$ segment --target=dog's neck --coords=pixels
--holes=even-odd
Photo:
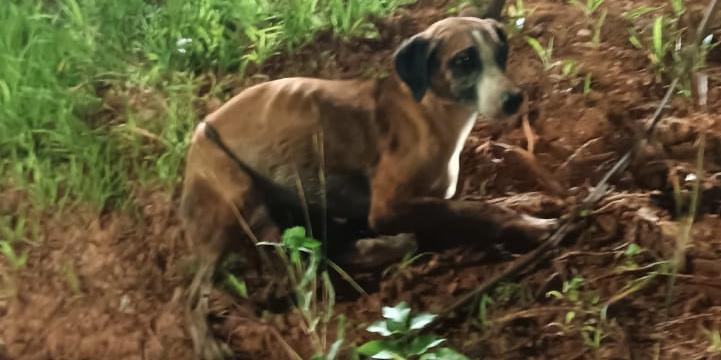
[[[396,77],[392,77],[379,87],[385,92],[381,96],[385,97],[385,105],[402,109],[401,112],[406,119],[417,131],[419,143],[412,145],[424,151],[432,151],[426,154],[429,158],[434,169],[444,169],[445,176],[438,177],[431,186],[442,196],[449,199],[456,193],[460,163],[460,154],[477,118],[477,109],[473,106],[466,105],[438,96],[431,91],[427,91],[421,102],[416,102],[408,88]]]
[[[392,76],[387,79],[387,89],[391,89],[398,92],[406,104],[414,104],[428,122],[432,131],[440,135],[448,141],[455,142],[458,137],[465,137],[463,133],[467,131],[469,120],[475,122],[477,111],[477,107],[470,105],[460,104],[456,101],[439,96],[429,89],[420,102],[414,100],[408,87],[396,76]]]

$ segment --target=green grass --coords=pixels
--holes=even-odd
[[[3,25],[0,41],[0,168],[4,175],[2,186],[28,190],[35,207],[56,208],[81,201],[101,206],[124,204],[134,184],[159,182],[173,187],[180,179],[180,170],[190,131],[197,120],[196,103],[202,74],[213,73],[217,79],[229,75],[242,75],[248,65],[261,63],[275,54],[290,51],[307,42],[319,30],[332,29],[338,37],[375,36],[374,28],[367,18],[387,14],[409,0],[385,0],[369,2],[362,0],[169,0],[161,2],[140,0],[109,2],[89,0],[61,0],[56,2],[22,0],[0,2],[0,21]],[[152,94],[158,97],[157,110],[147,119],[148,109],[133,103],[148,98],[137,94]],[[112,92],[120,105],[108,109],[108,91]]]
[[[201,86],[207,87],[208,78],[216,79],[204,93],[221,97],[223,79],[245,75],[248,65],[260,64],[273,55],[292,51],[312,39],[316,32],[330,28],[339,39],[376,36],[377,32],[369,18],[384,16],[412,0],[168,0],[164,1],[130,0],[113,2],[90,0],[19,0],[0,2],[0,168],[3,175],[0,189],[18,189],[27,193],[31,202],[12,222],[0,223],[0,256],[17,268],[25,266],[28,248],[8,235],[28,243],[39,236],[37,229],[20,227],[23,219],[45,209],[62,210],[80,203],[100,209],[122,208],[132,204],[133,190],[146,186],[163,186],[170,192],[179,184],[185,154],[192,128],[201,117],[198,111],[204,100],[199,97]]]

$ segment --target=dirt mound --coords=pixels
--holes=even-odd
[[[589,218],[588,227],[549,261],[518,284],[505,284],[494,292],[485,315],[458,314],[437,331],[471,358],[525,359],[545,358],[664,359],[708,358],[721,352],[721,344],[712,343],[721,326],[721,151],[721,120],[693,106],[689,99],[677,99],[671,105],[646,158],[614,181],[615,189]],[[0,260],[0,279],[7,294],[0,299],[0,359],[190,359],[190,342],[183,326],[182,291],[190,273],[189,253],[176,219],[177,200],[157,190],[135,195],[138,213],[114,212],[98,216],[96,209],[78,209],[60,216],[50,213],[36,214],[44,242],[32,247],[26,268],[15,270]],[[559,216],[568,210],[569,201],[587,191],[631,144],[663,95],[664,88],[649,69],[647,56],[628,42],[628,21],[622,15],[631,5],[619,0],[607,0],[608,14],[598,47],[591,46],[588,31],[595,24],[579,10],[559,2],[536,0],[525,5],[535,10],[527,16],[524,35],[537,37],[542,45],[554,38],[554,60],[572,60],[580,69],[574,77],[560,77],[558,67],[548,71],[520,34],[511,38],[510,74],[527,93],[529,131],[520,126],[503,130],[479,123],[462,154],[461,196],[497,200],[542,216]],[[381,307],[405,300],[415,309],[439,312],[461,294],[476,287],[508,264],[486,262],[467,249],[450,249],[385,276],[374,294],[339,303],[336,311],[348,317],[347,341],[356,345],[370,338],[363,325],[379,317]],[[388,59],[401,40],[445,15],[444,2],[423,1],[388,19],[377,20],[381,38],[345,43],[324,34],[294,54],[275,57],[247,79],[227,82],[229,94],[255,82],[291,75],[333,77],[373,76],[390,70]],[[269,313],[218,290],[213,294],[214,324],[217,337],[227,340],[239,359],[290,359],[293,351],[308,359],[312,351],[294,313]],[[685,238],[683,223],[676,219],[672,188],[675,183],[687,190],[693,179],[698,134],[707,127],[701,213]],[[562,194],[555,193],[534,175],[516,149],[531,149],[536,159],[561,187]],[[0,211],[11,217],[29,202],[19,193],[4,191]],[[710,113],[721,111],[721,81],[712,75],[708,97]],[[672,285],[667,260],[682,255],[684,262]],[[721,67],[713,65],[708,73],[718,74]],[[591,78],[589,91],[582,83]]]
[[[178,257],[188,252],[180,234],[171,199],[157,192],[142,198],[141,213],[129,215],[113,214],[98,216],[96,209],[77,209],[62,216],[39,214],[37,219],[45,236],[43,242],[31,248],[27,266],[21,271],[12,271],[4,265],[1,272],[10,274],[5,285],[15,295],[2,304],[2,326],[0,332],[8,359],[72,359],[191,358],[189,343],[184,333],[180,300],[182,281],[179,271],[184,267]]]

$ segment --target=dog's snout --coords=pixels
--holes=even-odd
[[[519,109],[523,101],[523,95],[520,91],[517,90],[505,92],[502,96],[502,108],[505,114],[512,115],[516,113]]]

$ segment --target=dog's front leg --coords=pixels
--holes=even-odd
[[[371,208],[369,223],[374,230],[383,234],[416,233],[425,238],[434,238],[447,244],[449,241],[463,243],[491,242],[500,238],[511,242],[506,245],[511,249],[525,248],[535,244],[556,224],[555,220],[540,219],[518,213],[510,209],[480,201],[447,200],[438,198],[422,197],[398,202],[376,202]]]

